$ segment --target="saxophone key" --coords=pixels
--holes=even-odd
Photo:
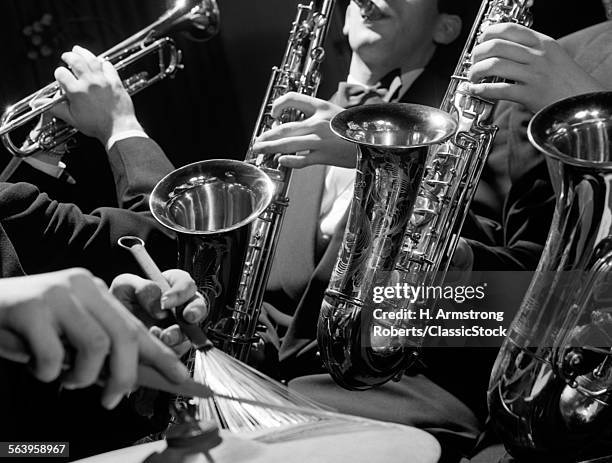
[[[420,265],[432,265],[433,261],[426,256],[424,252],[415,250],[414,250],[410,252],[408,261],[409,260],[411,262],[416,263]]]

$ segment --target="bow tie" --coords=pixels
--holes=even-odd
[[[396,98],[401,88],[401,82],[399,69],[385,76],[377,86],[372,87],[344,82],[340,82],[336,93],[330,101],[344,108],[348,108],[368,104],[372,104],[389,102]]]

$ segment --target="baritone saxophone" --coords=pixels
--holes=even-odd
[[[531,121],[528,134],[531,142],[545,155],[552,181],[559,193],[550,231],[538,268],[499,353],[490,380],[488,399],[491,421],[509,452],[520,461],[610,461],[612,451],[612,277],[612,92],[601,92],[565,99],[541,110]]]

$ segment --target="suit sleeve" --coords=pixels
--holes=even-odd
[[[494,244],[490,245],[479,240],[467,240],[474,252],[474,263],[473,268],[477,270],[534,270],[538,264],[549,230],[555,206],[555,195],[549,179],[546,164],[542,158],[539,163],[526,172],[512,185],[505,204],[503,228],[494,231]]]
[[[17,254],[21,265],[26,273],[40,273],[74,267],[85,267],[108,282],[121,272],[140,273],[130,254],[117,245],[117,240],[123,235],[135,235],[143,239],[152,255],[162,269],[174,267],[176,263],[176,248],[173,236],[169,234],[148,214],[113,208],[100,208],[87,215],[73,204],[62,203],[52,200],[31,184],[21,183],[16,184],[0,183],[0,223]]]
[[[118,141],[112,146],[108,155],[115,182],[116,191],[119,207],[134,211],[148,211],[148,202],[149,196],[155,185],[166,175],[175,169],[160,147],[156,142],[148,138],[140,137],[133,137]]]

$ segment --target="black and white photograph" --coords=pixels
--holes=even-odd
[[[0,461],[121,463],[612,463],[612,0],[82,0],[0,0]]]

